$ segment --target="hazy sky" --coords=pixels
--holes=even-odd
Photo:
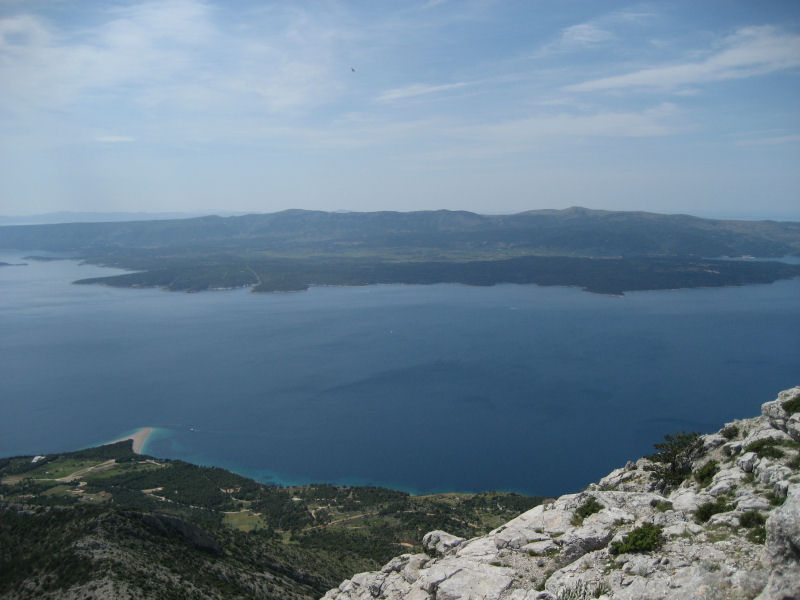
[[[563,0],[460,0],[303,2],[159,0],[153,2],[0,0],[0,215],[60,211],[273,211],[291,207],[358,210],[450,208],[492,213],[572,206],[800,219],[800,1],[713,1],[625,3]]]

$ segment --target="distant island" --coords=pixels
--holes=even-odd
[[[133,287],[153,287],[190,292],[248,287],[257,292],[300,291],[316,285],[426,284],[455,283],[484,286],[505,283],[576,286],[595,293],[622,294],[626,291],[725,286],[764,283],[800,276],[800,265],[768,260],[728,260],[737,257],[777,258],[800,255],[800,222],[709,220],[690,216],[591,210],[577,207],[563,210],[539,210],[510,215],[483,215],[462,211],[338,213],[292,210],[271,214],[128,222],[86,223],[0,227],[0,247],[66,253],[90,263],[121,268],[136,272],[106,277],[83,279],[75,283]]]
[[[24,256],[23,259],[28,260],[40,262],[49,262],[65,260],[69,260],[69,257],[63,257],[43,256],[31,255],[29,256]]]

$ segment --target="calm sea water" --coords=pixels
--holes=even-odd
[[[70,281],[113,271],[70,261],[24,262],[19,254],[3,253],[0,261],[29,264],[0,268],[0,455],[31,454],[69,450],[111,440],[141,426],[158,427],[145,450],[150,454],[221,466],[265,481],[379,484],[418,492],[499,489],[551,495],[576,490],[621,465],[650,451],[663,434],[680,430],[712,431],[728,420],[752,416],[780,390],[800,383],[800,280],[736,288],[631,293],[621,298],[589,294],[576,289],[502,285],[488,288],[453,285],[315,288],[303,293],[256,295],[243,290],[194,294],[70,285]]]

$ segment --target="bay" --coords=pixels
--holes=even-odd
[[[572,288],[502,285],[484,288],[457,285],[329,287],[288,294],[250,294],[247,289],[193,294],[69,285],[72,280],[117,272],[68,260],[37,263],[6,251],[0,261],[27,265],[0,268],[0,455],[38,454],[70,450],[112,440],[140,426],[157,428],[145,450],[150,454],[228,468],[263,481],[301,483],[377,484],[415,492],[505,490],[554,495],[577,490],[628,460],[648,454],[664,434],[682,430],[711,431],[732,419],[752,416],[780,390],[800,383],[800,279],[759,286],[629,293],[622,297],[599,296]]]

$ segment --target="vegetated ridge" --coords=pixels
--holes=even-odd
[[[512,493],[450,494],[411,496],[405,492],[373,487],[339,487],[323,484],[287,488],[265,485],[227,471],[134,454],[129,441],[70,453],[0,459],[0,599],[43,598],[58,599],[271,598],[314,598],[356,571],[376,568],[400,551],[421,551],[424,532],[441,526],[468,536],[484,532],[544,500]]]
[[[728,221],[638,212],[615,212],[573,208],[559,211],[545,210],[508,215],[483,215],[462,211],[338,213],[292,210],[271,214],[150,221],[0,227],[0,247],[62,252],[89,262],[139,271],[123,275],[87,279],[79,281],[126,287],[153,287],[189,291],[251,287],[255,291],[300,291],[314,285],[363,285],[381,283],[462,283],[476,285],[515,283],[580,286],[589,291],[617,294],[632,290],[766,283],[800,275],[800,266],[773,262],[720,261],[708,257],[779,257],[800,254],[800,222]]]
[[[659,600],[667,598],[721,600],[792,600],[800,597],[800,386],[780,393],[776,400],[763,404],[760,417],[731,422],[716,433],[705,435],[684,432],[666,436],[655,454],[623,466],[581,491],[538,506],[485,535],[469,539],[443,531],[432,531],[423,538],[425,553],[407,553],[390,560],[381,570],[354,575],[324,596],[324,600],[451,600],[475,598],[486,600],[562,600],[591,599]]]

